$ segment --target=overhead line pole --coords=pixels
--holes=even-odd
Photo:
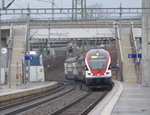
[[[6,7],[3,8],[6,9],[12,5],[12,3],[16,0],[12,0]]]
[[[1,77],[2,79],[1,72],[2,67],[1,60],[2,62],[1,55],[1,50],[2,46],[1,39],[1,9],[0,11],[0,82],[1,82]],[[1,84],[1,83],[0,83],[0,84]]]
[[[52,20],[54,20],[54,7],[55,3],[54,0],[52,0]]]
[[[143,25],[142,30],[142,82],[141,80],[142,86],[150,86],[150,69],[149,71],[150,63],[150,9],[147,9],[147,10],[143,10],[144,14],[143,12],[142,19],[142,27]],[[142,0],[142,6],[144,9],[146,8],[150,8],[150,0]]]
[[[30,9],[28,5],[27,21],[27,23],[26,28],[27,26],[26,35],[26,51],[25,55],[30,58],[30,29],[29,25],[30,21]],[[26,81],[30,81],[30,60],[25,60],[26,64],[25,65],[25,75]]]
[[[122,21],[122,4],[120,2],[120,41],[122,38],[122,23],[121,25]]]
[[[1,0],[0,3],[1,1],[1,9],[4,10],[5,10],[10,7],[15,0],[12,0],[5,8],[5,0]]]

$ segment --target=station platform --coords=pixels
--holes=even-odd
[[[150,115],[150,87],[142,87],[140,84],[136,83],[126,83],[124,82],[122,83],[124,88],[123,87],[123,91],[119,98],[119,99],[116,104],[111,114],[112,115]]]
[[[9,101],[17,98],[19,99],[31,96],[34,94],[42,93],[55,88],[58,87],[58,83],[56,82],[28,82],[30,83],[19,85],[21,86],[11,86],[11,87],[10,89],[8,85],[0,85],[0,106],[3,105],[7,104],[5,103],[10,104],[8,103],[12,101]]]
[[[114,87],[110,93],[94,108],[88,115],[123,115],[150,115],[150,87],[142,87],[140,84],[136,83],[130,83],[124,82],[114,81],[115,84]]]

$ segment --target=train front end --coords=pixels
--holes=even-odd
[[[94,86],[97,85],[95,86],[99,85],[97,86],[106,85],[111,85],[112,83],[111,77],[112,75],[110,67],[111,61],[110,55],[109,54],[106,50],[102,49],[93,49],[89,51],[86,54],[85,60],[86,66],[86,75],[85,77],[86,81],[86,85],[90,86]]]

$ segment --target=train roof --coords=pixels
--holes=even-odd
[[[83,56],[79,56],[77,57],[72,57],[65,60],[66,63],[73,62],[79,62],[84,60],[86,58]]]
[[[96,54],[97,53],[102,54],[102,55],[107,53],[109,51],[107,51],[103,49],[92,49],[87,52],[88,55],[92,54]]]
[[[91,57],[90,58],[95,59],[95,58],[91,58],[94,56],[99,56],[97,58],[106,58],[107,52],[109,55],[108,51],[107,51],[103,49],[92,49],[88,51],[86,55],[87,56]]]

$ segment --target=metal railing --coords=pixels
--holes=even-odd
[[[143,11],[148,10],[150,10],[150,8],[124,8],[120,7],[122,8],[87,8],[83,9],[87,12],[82,13],[84,12],[78,12],[78,17],[74,19],[73,14],[74,16],[74,12],[72,12],[76,9],[72,8],[31,8],[13,9],[9,9],[1,10],[0,14],[3,16],[20,16],[21,19],[22,15],[27,15],[29,14],[36,17],[39,16],[46,18],[44,16],[51,17],[51,20],[57,20],[62,18],[63,19],[68,19],[77,21],[89,20],[93,19],[95,20],[104,19],[109,16],[110,17],[115,17],[115,19],[118,19],[119,16],[122,15],[122,17],[130,17],[130,18],[142,16],[140,15],[146,12]],[[82,8],[78,8],[75,10],[82,10]],[[82,18],[82,14],[83,16],[84,14],[86,18]],[[25,18],[24,16],[23,18]]]
[[[136,42],[134,29],[133,22],[131,22],[131,37],[130,35],[131,39],[131,44],[133,47],[133,52],[134,54],[138,54],[139,53],[138,50],[137,42]],[[134,62],[135,60],[135,63],[139,62],[139,58],[135,58]]]
[[[115,22],[115,30],[116,42],[116,46],[118,58],[118,62],[120,69],[120,75],[118,79],[117,77],[117,79],[122,81],[123,79],[123,58],[122,49],[120,41],[121,39],[120,38],[120,34],[118,24],[117,26]]]
[[[4,15],[8,15],[23,14],[28,14],[26,13],[35,14],[54,14],[52,13],[57,14],[72,14],[74,9],[72,8],[26,8],[18,9],[20,8],[16,9],[18,8],[14,9],[11,9],[1,10],[1,14]],[[105,14],[121,14],[119,13],[126,14],[132,14],[143,13],[143,9],[145,10],[149,10],[150,8],[85,8],[87,14],[91,13],[94,14],[100,14],[98,13]],[[82,8],[77,8],[78,10],[82,10]]]

